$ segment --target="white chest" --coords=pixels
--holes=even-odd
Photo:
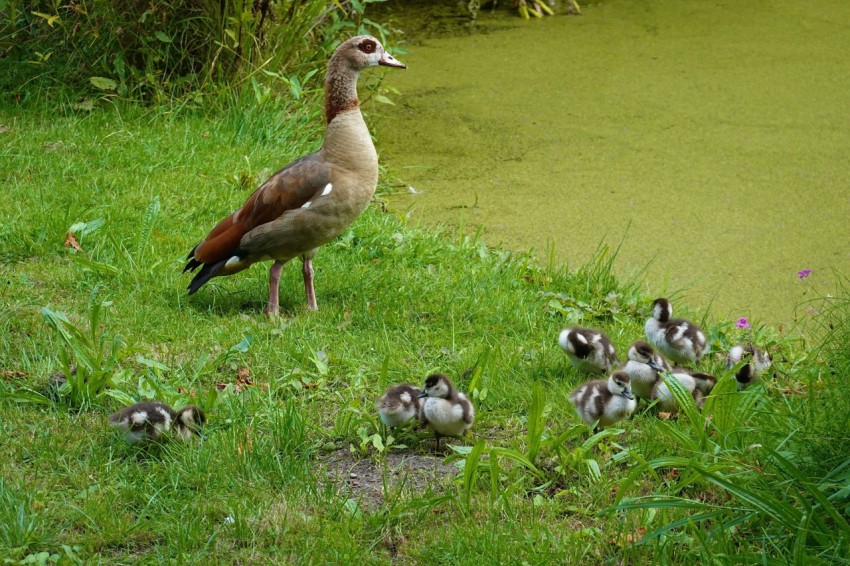
[[[604,426],[613,424],[630,416],[634,411],[636,407],[636,401],[633,399],[628,399],[620,395],[613,395],[604,406],[603,415],[600,416],[600,424]]]
[[[630,375],[632,391],[635,395],[643,399],[649,399],[654,385],[657,380],[657,372],[648,365],[637,361],[629,360],[623,370]]]
[[[657,348],[665,349],[666,345],[666,341],[665,330],[656,319],[652,318],[645,323],[645,333],[649,342]]]
[[[462,435],[469,426],[464,420],[463,407],[459,404],[454,404],[442,398],[426,398],[423,407],[423,415],[427,420],[431,428],[441,435],[452,436],[457,436]]]
[[[678,404],[672,392],[666,383],[659,379],[652,393],[652,398],[658,400],[661,409],[668,412],[674,412],[678,410]],[[666,379],[676,379],[692,396],[696,388],[696,381],[691,375],[683,373],[677,373],[673,374],[667,374]]]

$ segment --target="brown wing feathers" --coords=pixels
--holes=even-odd
[[[312,198],[330,182],[330,170],[318,151],[300,159],[280,170],[254,192],[240,209],[218,223],[202,242],[195,246],[187,257],[187,263],[183,271],[195,271],[199,266],[203,266],[189,285],[189,294],[193,293],[207,281],[216,275],[230,258],[239,255],[238,247],[243,236],[255,228],[278,218],[286,211],[299,208]]]

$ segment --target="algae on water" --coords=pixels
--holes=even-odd
[[[615,244],[628,232],[617,266],[622,273],[650,264],[647,281],[650,295],[685,288],[684,302],[705,308],[713,301],[715,315],[779,323],[805,315],[798,303],[832,289],[832,269],[850,273],[850,144],[849,127],[850,58],[846,57],[850,4],[841,0],[820,1],[817,10],[794,2],[724,3],[652,1],[588,3],[582,17],[557,16],[527,23],[504,12],[482,12],[473,27],[456,18],[443,26],[406,21],[407,2],[391,6],[403,29],[411,29],[405,57],[408,71],[386,76],[386,82],[402,91],[392,112],[382,112],[378,128],[380,158],[421,194],[402,191],[391,200],[396,208],[415,207],[415,216],[431,223],[484,224],[486,240],[516,249],[535,248],[542,256],[553,239],[558,259],[576,266],[588,260],[602,239]],[[802,281],[795,274],[803,268],[814,272]]]

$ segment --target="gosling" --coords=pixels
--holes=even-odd
[[[731,369],[736,365],[745,360],[747,361],[738,371],[735,376],[737,381],[739,391],[746,389],[747,387],[760,381],[762,377],[771,366],[772,361],[768,353],[750,344],[746,345],[737,345],[732,348],[728,354],[726,359],[727,369]]]
[[[474,421],[474,407],[463,392],[456,390],[447,376],[438,373],[430,375],[426,378],[423,390],[418,397],[423,399],[421,407],[420,417],[422,422],[434,431],[437,442],[437,449],[439,450],[441,436],[461,436],[471,427]]]
[[[701,409],[705,402],[705,399],[710,393],[716,383],[715,377],[707,373],[691,372],[682,368],[674,368],[671,372],[666,374],[667,379],[676,379],[686,388],[693,398],[696,406]],[[651,400],[658,400],[658,406],[662,411],[673,413],[678,412],[679,406],[668,385],[660,378],[652,389]]]
[[[201,409],[193,405],[187,406],[176,412],[167,404],[157,401],[145,401],[123,408],[108,417],[108,424],[125,432],[125,438],[129,443],[146,442],[158,440],[165,434],[173,430],[178,438],[182,440],[189,440],[196,434],[200,434],[200,428],[206,423],[206,416]]]
[[[419,397],[422,391],[417,387],[407,384],[401,384],[387,389],[377,403],[378,414],[382,422],[389,427],[398,427],[412,419],[418,419],[421,411],[421,403]]]
[[[609,371],[615,366],[620,366],[620,361],[610,340],[603,332],[593,329],[578,327],[563,329],[559,336],[558,343],[568,356],[574,367],[584,371],[605,373]]]
[[[660,298],[653,301],[653,316],[646,321],[645,328],[645,333],[649,342],[658,349],[667,357],[677,363],[698,362],[707,352],[707,341],[704,332],[695,324],[689,321],[681,319],[669,320],[673,313],[668,299]]]
[[[603,427],[611,425],[630,416],[636,408],[636,402],[631,390],[629,374],[624,371],[618,371],[611,374],[607,380],[596,380],[588,382],[580,386],[570,394],[570,401],[575,405],[578,415],[590,426],[597,422],[599,426]]]
[[[651,400],[652,390],[658,380],[658,373],[662,371],[668,371],[672,369],[666,359],[655,351],[649,343],[640,340],[632,343],[627,354],[627,362],[623,369],[629,374],[633,393],[638,399]]]

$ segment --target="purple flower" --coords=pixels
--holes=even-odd
[[[742,317],[737,321],[736,326],[740,328],[751,328],[751,326],[746,317]]]
[[[804,269],[802,270],[797,272],[797,274],[799,279],[803,279],[807,277],[811,274],[812,270],[810,269]]]

